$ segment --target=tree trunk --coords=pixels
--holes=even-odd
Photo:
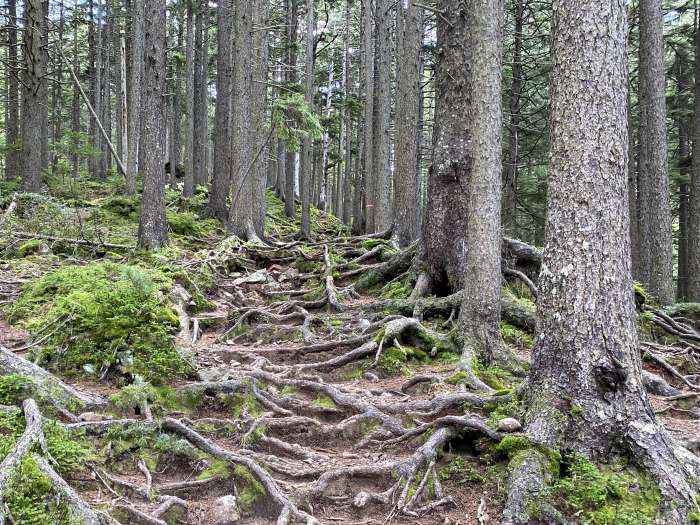
[[[47,123],[43,113],[47,111],[48,104],[45,74],[47,74],[48,56],[46,47],[42,45],[44,40],[42,33],[45,27],[44,20],[44,8],[42,0],[26,0],[24,7],[23,62],[22,118],[21,132],[22,190],[26,192],[40,193],[42,182],[42,156],[43,128]]]
[[[254,24],[256,29],[253,44],[256,54],[254,68],[253,96],[254,118],[253,125],[254,141],[252,183],[252,215],[256,232],[259,237],[264,238],[265,220],[267,207],[266,194],[266,189],[268,146],[270,139],[266,116],[268,85],[268,63],[269,59],[268,32],[260,29],[267,26],[269,7],[269,0],[255,0],[255,15]]]
[[[19,93],[18,70],[19,66],[17,48],[17,19],[16,0],[9,0],[7,5],[8,9],[8,24],[7,28],[8,50],[7,54],[9,63],[7,85],[8,94],[7,99],[6,143],[10,147],[7,153],[5,168],[5,175],[8,179],[20,176],[21,162],[19,147],[20,132]]]
[[[207,70],[206,63],[208,59],[208,40],[209,8],[207,0],[202,0],[197,7],[195,22],[194,67],[194,91],[192,95],[194,99],[194,141],[193,162],[194,186],[206,184],[208,178],[206,168],[207,126]]]
[[[525,0],[514,0],[514,43],[512,59],[512,79],[508,101],[509,118],[508,131],[508,138],[503,185],[502,208],[502,224],[506,235],[514,235],[516,226],[515,221],[517,181],[519,154],[520,101],[523,88],[522,53],[523,29],[526,7]]]
[[[546,485],[548,470],[543,448],[581,453],[593,461],[607,461],[620,457],[626,458],[655,477],[661,491],[662,523],[676,525],[686,523],[688,510],[694,507],[693,492],[688,481],[689,458],[682,459],[666,431],[657,424],[642,382],[630,264],[627,183],[627,69],[626,39],[627,21],[624,2],[601,3],[593,0],[574,2],[555,0],[553,7],[553,65],[550,90],[550,161],[545,248],[539,290],[536,344],[524,395],[527,407],[525,437],[539,445],[517,454],[511,463],[509,493],[503,523],[527,524],[535,501]]]
[[[194,77],[194,9],[190,1],[187,5],[186,22],[187,26],[186,33],[186,80],[185,84],[186,102],[185,159],[185,175],[183,189],[183,197],[191,197],[193,194],[194,182],[195,178],[194,173]]]
[[[688,233],[688,249],[687,253],[688,265],[687,271],[688,275],[687,288],[688,301],[700,302],[700,82],[695,81],[694,94],[694,109],[692,126],[693,132],[692,165],[689,204]],[[700,56],[700,31],[696,31],[695,38],[695,51],[696,57]],[[700,60],[695,59],[695,78],[700,80]]]
[[[669,187],[667,161],[665,81],[662,16],[661,0],[642,0],[639,5],[640,15],[639,92],[640,108],[639,145],[639,187],[640,213],[639,217],[640,233],[640,280],[663,305],[673,303],[673,259]]]
[[[166,75],[166,0],[146,0],[144,22],[145,61],[141,141],[142,146],[148,154],[144,155],[143,174],[144,181],[138,237],[139,246],[148,249],[157,249],[167,243],[168,234],[165,207],[165,189],[166,177],[164,166],[166,155],[165,145],[166,125],[165,113]]]
[[[678,245],[678,274],[676,290],[676,301],[683,302],[687,300],[688,284],[688,235],[689,175],[690,135],[689,131],[687,94],[692,91],[691,77],[692,71],[683,53],[676,51],[675,74],[677,86],[675,101],[676,126],[678,130],[678,163],[680,167],[680,181],[678,191],[679,210]]]
[[[356,207],[353,214],[353,233],[358,234],[365,230],[366,223],[371,213],[367,208],[371,210],[372,200],[367,194],[367,188],[372,188],[372,172],[374,165],[373,158],[374,124],[373,120],[374,108],[374,34],[375,26],[373,16],[373,0],[362,0],[362,51],[363,93],[364,107],[362,173],[356,192]]]
[[[287,0],[287,54],[286,58],[287,78],[287,83],[291,85],[297,82],[296,68],[297,56],[296,48],[297,44],[298,22],[298,0]],[[296,152],[291,150],[287,150],[286,161],[285,192],[285,215],[290,218],[294,218],[296,213],[295,200],[296,187],[295,182],[296,158]]]
[[[422,12],[411,0],[397,4],[397,24],[396,97],[395,124],[396,128],[395,143],[396,152],[395,171],[395,212],[393,234],[400,247],[405,247],[418,238],[420,206],[418,186],[416,187],[418,163],[418,126],[420,95],[420,57],[423,29]]]
[[[461,367],[470,369],[474,356],[486,363],[498,362],[510,368],[515,368],[517,364],[500,337],[501,257],[501,171],[502,167],[501,132],[502,113],[501,106],[501,43],[503,16],[502,6],[499,0],[481,0],[464,13],[467,39],[462,43],[467,55],[460,74],[454,81],[459,83],[460,90],[450,96],[462,96],[466,105],[466,114],[453,113],[453,118],[464,119],[467,133],[463,138],[470,147],[466,158],[456,159],[465,171],[457,176],[468,180],[468,214],[466,219],[467,243],[462,307],[459,319],[459,332],[464,341]]]
[[[142,94],[144,87],[143,77],[144,65],[144,0],[131,0],[131,36],[130,63],[128,122],[128,137],[127,184],[127,193],[133,196],[136,192],[136,184],[139,168],[139,148],[141,124]]]
[[[313,138],[308,134],[303,138],[302,151],[302,162],[300,174],[300,189],[302,204],[302,213],[300,234],[302,238],[311,239],[310,209],[311,201],[313,158]],[[315,15],[315,0],[307,0],[307,28],[305,62],[305,103],[309,111],[313,112],[314,104],[314,89],[315,33],[316,26]]]
[[[389,0],[375,0],[376,28],[376,65],[375,78],[374,105],[376,116],[373,138],[375,144],[373,163],[373,203],[371,225],[375,231],[388,231],[393,224],[391,160],[391,138],[390,134],[391,116],[391,91],[392,45],[393,40],[392,35],[391,10],[393,3]]]
[[[252,34],[253,2],[246,0],[237,0],[236,5],[233,78],[233,98],[236,102],[232,120],[232,139],[233,146],[232,165],[233,169],[232,182],[232,201],[230,209],[228,229],[233,234],[245,240],[254,241],[259,240],[254,227],[252,213],[252,167],[254,155],[253,150],[254,139],[250,123],[250,117],[253,111],[252,88],[252,67],[253,39]]]
[[[80,95],[80,90],[77,82],[74,83],[71,112],[71,130],[75,135],[76,138],[81,129],[81,118]],[[76,75],[80,75],[80,65],[78,49],[78,27],[76,23],[73,38],[73,66],[76,71]],[[72,174],[73,178],[77,178],[79,173],[80,158],[76,150],[72,156]]]
[[[213,176],[209,199],[208,211],[209,215],[225,222],[228,214],[228,207],[227,198],[230,190],[231,170],[230,128],[231,116],[231,24],[234,17],[231,0],[220,0],[217,11],[218,15],[217,21],[218,25],[217,37],[218,41],[217,64],[217,94],[215,110]]]

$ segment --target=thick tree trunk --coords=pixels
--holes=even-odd
[[[418,148],[420,89],[420,53],[422,41],[423,26],[422,13],[412,0],[397,3],[396,49],[397,53],[396,67],[395,156],[395,197],[393,234],[400,247],[408,246],[419,237],[420,194],[416,184],[418,180]]]
[[[371,209],[373,205],[373,196],[367,195],[367,188],[372,188],[372,172],[374,165],[373,157],[374,131],[373,119],[374,109],[374,80],[375,72],[374,61],[375,25],[373,17],[374,9],[372,0],[362,0],[362,88],[364,104],[364,115],[362,147],[363,153],[360,180],[356,192],[356,208],[353,214],[353,233],[359,234],[365,230],[366,222],[372,214]]]
[[[505,234],[510,235],[515,235],[515,225],[516,198],[519,152],[520,100],[523,89],[523,55],[522,51],[523,39],[523,30],[526,7],[526,0],[514,0],[514,43],[511,68],[512,78],[508,100],[509,120],[507,149],[504,168],[502,206],[502,222]]]
[[[147,249],[156,249],[167,243],[168,235],[165,208],[165,187],[166,177],[164,166],[166,156],[165,143],[166,128],[165,109],[166,79],[166,0],[146,0],[144,17],[145,65],[141,138],[142,147],[149,153],[144,156],[143,173],[144,183],[138,237],[138,245]]]
[[[393,40],[392,35],[391,12],[393,3],[389,0],[375,0],[376,34],[376,61],[374,103],[376,113],[375,128],[373,134],[375,145],[372,194],[373,194],[371,214],[372,218],[371,224],[375,232],[382,232],[390,229],[393,222],[393,212],[392,208],[391,141],[390,131],[391,119],[391,91],[392,45]]]
[[[7,81],[7,107],[6,140],[9,149],[6,156],[5,177],[9,179],[20,176],[21,160],[19,151],[20,125],[19,102],[20,104],[18,75],[17,30],[17,19],[16,0],[9,0],[7,5],[8,11],[7,40],[8,46],[7,55],[9,63]]]
[[[668,434],[656,422],[642,382],[630,264],[629,223],[627,200],[627,86],[626,37],[627,21],[624,1],[601,4],[592,0],[573,2],[555,0],[553,7],[553,66],[550,91],[551,99],[550,132],[551,142],[546,236],[543,267],[539,282],[538,321],[535,349],[525,390],[527,438],[549,449],[578,452],[597,462],[624,456],[656,478],[662,493],[662,522],[675,525],[686,523],[688,511],[695,506],[687,472],[696,461],[685,463]],[[531,504],[547,483],[545,461],[541,448],[534,447],[513,459],[504,523],[527,524],[532,510]]]
[[[142,93],[144,89],[143,75],[144,67],[144,0],[131,0],[131,35],[129,91],[128,124],[128,159],[127,164],[126,191],[130,196],[136,193],[136,182],[139,169],[139,148],[142,114]]]
[[[310,213],[312,182],[313,158],[313,138],[307,134],[303,139],[302,150],[302,161],[300,173],[300,189],[302,204],[302,213],[300,234],[302,238],[311,239],[311,226]],[[315,31],[316,27],[315,14],[315,0],[307,0],[307,28],[305,62],[305,103],[309,111],[313,111],[314,103],[314,74],[315,52]]]
[[[675,63],[675,74],[677,86],[677,94],[675,98],[675,112],[677,116],[676,122],[678,131],[678,152],[681,180],[678,190],[679,212],[677,280],[676,291],[676,300],[682,302],[687,300],[688,293],[688,215],[690,186],[688,182],[690,174],[689,166],[690,144],[689,120],[687,116],[689,110],[687,96],[691,91],[691,77],[692,71],[684,55],[677,51]]]
[[[46,80],[45,76],[47,72],[48,56],[46,47],[42,45],[44,40],[42,33],[45,27],[44,20],[44,8],[42,0],[26,0],[24,7],[23,62],[22,116],[21,137],[22,185],[22,191],[38,193],[41,189],[42,181],[42,159],[43,127],[48,124],[44,116],[48,106]]]
[[[628,150],[628,200],[630,231],[631,255],[632,274],[634,279],[639,279],[640,267],[639,261],[640,253],[639,224],[639,204],[637,192],[638,182],[638,174],[637,172],[635,132],[632,120],[632,105],[628,94],[628,139],[629,143]]]
[[[231,166],[230,132],[231,112],[231,25],[234,18],[231,0],[220,0],[217,10],[217,18],[218,28],[217,77],[216,82],[217,94],[215,110],[214,135],[213,176],[209,199],[208,210],[209,215],[225,222],[228,214],[228,206],[227,199],[230,188]]]
[[[254,140],[249,118],[253,111],[252,88],[252,52],[253,38],[252,33],[253,3],[246,0],[237,0],[236,5],[233,78],[233,97],[236,102],[232,120],[233,153],[232,158],[232,202],[230,208],[228,230],[244,240],[254,241],[259,240],[254,227],[252,213],[252,172],[254,156],[253,149]]]
[[[469,208],[469,186],[474,152],[473,146],[466,138],[472,136],[470,113],[475,102],[467,84],[468,77],[464,73],[470,58],[465,42],[470,41],[469,29],[462,18],[467,16],[465,4],[458,9],[452,8],[450,2],[444,0],[441,7],[445,14],[438,17],[437,34],[440,51],[435,68],[435,87],[436,91],[435,124],[433,132],[433,157],[428,180],[428,200],[424,216],[419,254],[419,279],[414,291],[417,296],[427,292],[443,295],[462,289],[467,269],[467,220]]]
[[[498,362],[514,369],[516,364],[500,338],[501,254],[501,171],[502,167],[501,148],[501,41],[503,17],[502,6],[500,0],[481,0],[463,13],[467,38],[462,47],[467,54],[459,77],[454,80],[459,83],[465,114],[453,113],[454,117],[463,120],[467,127],[464,139],[471,149],[466,159],[453,159],[464,163],[464,173],[459,175],[468,179],[467,243],[462,307],[459,319],[459,331],[464,340],[462,366],[470,369],[473,358],[477,357],[487,363]]]
[[[663,305],[673,303],[673,260],[669,187],[667,162],[665,80],[662,16],[661,0],[642,0],[639,5],[640,15],[639,90],[640,109],[639,146],[639,180],[640,270],[640,280]]]

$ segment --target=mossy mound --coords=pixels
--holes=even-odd
[[[46,337],[36,357],[42,366],[70,374],[89,373],[98,377],[117,371],[124,376],[140,376],[154,384],[188,372],[189,368],[175,350],[172,339],[179,325],[176,313],[167,303],[163,293],[172,289],[172,281],[160,272],[147,270],[134,266],[111,263],[94,263],[84,266],[68,266],[44,275],[25,288],[16,303],[5,309],[9,321],[18,323],[34,335]]]

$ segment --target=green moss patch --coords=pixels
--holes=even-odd
[[[563,507],[568,511],[582,517],[582,523],[594,525],[651,525],[657,522],[660,494],[658,487],[646,476],[636,472],[628,471],[621,467],[607,466],[599,468],[583,456],[575,455],[565,459],[567,475],[557,480],[552,489],[554,497],[561,501]]]
[[[36,280],[24,289],[18,301],[4,310],[9,320],[18,323],[35,336],[50,333],[36,357],[42,366],[70,374],[88,373],[98,376],[117,372],[122,375],[140,376],[155,385],[188,372],[189,368],[174,349],[173,336],[179,326],[177,315],[167,302],[164,293],[172,288],[172,282],[160,272],[147,270],[134,266],[110,263],[94,263],[83,266],[68,266],[49,273]],[[60,323],[63,327],[57,331],[51,329]]]
[[[533,345],[533,336],[522,330],[508,323],[504,322],[500,326],[500,334],[505,343],[522,348],[532,349]]]

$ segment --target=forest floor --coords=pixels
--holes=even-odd
[[[252,246],[227,237],[213,223],[202,221],[171,194],[173,246],[158,256],[140,254],[129,248],[135,226],[134,201],[93,194],[89,198],[19,199],[0,201],[6,224],[0,235],[0,304],[4,304],[5,319],[0,318],[0,348],[42,366],[82,393],[90,393],[95,402],[59,407],[47,397],[40,380],[28,374],[34,385],[15,392],[15,383],[0,384],[0,402],[22,406],[27,423],[30,419],[26,398],[35,397],[44,416],[58,422],[64,439],[77,442],[90,453],[72,452],[80,461],[61,463],[68,453],[55,452],[56,470],[78,492],[63,491],[63,504],[46,496],[33,500],[54,522],[15,519],[14,523],[60,523],[84,504],[97,511],[95,523],[109,523],[108,512],[121,523],[222,525],[222,509],[234,524],[312,523],[485,525],[498,523],[504,503],[509,455],[506,436],[517,437],[522,415],[517,393],[523,375],[479,364],[475,371],[491,392],[469,392],[456,368],[459,353],[453,339],[457,310],[408,300],[413,275],[409,264],[396,269],[395,261],[402,256],[386,239],[351,236],[334,217],[314,212],[315,242],[295,241],[296,223],[283,217],[280,203],[271,195],[266,244]],[[107,333],[92,313],[112,326],[121,322],[100,303],[93,311],[78,302],[92,299],[76,293],[55,304],[64,286],[79,286],[70,275],[48,287],[42,279],[66,268],[88,268],[106,262],[162,271],[178,289],[178,295],[153,293],[174,308],[179,320],[168,339],[188,366],[153,377],[121,357],[123,346],[136,345],[135,328],[126,336]],[[697,390],[700,352],[691,339],[660,330],[658,314],[642,314],[639,328],[647,342],[645,366],[676,386],[651,400],[669,432],[690,446],[700,433]],[[502,335],[527,368],[533,337],[526,329],[503,322]],[[28,486],[11,479],[6,496],[9,512],[24,515]],[[564,491],[551,493],[577,522],[596,509],[567,502]],[[671,316],[678,329],[695,333],[694,311],[689,306]],[[30,424],[12,428],[0,417],[0,430],[15,436],[2,452],[14,451]],[[526,287],[516,282],[503,289],[523,303],[532,301]],[[114,350],[101,366],[89,356],[92,347]],[[6,354],[0,361],[0,373],[18,375]],[[71,313],[47,321],[48,303]],[[49,453],[61,449],[45,422]],[[221,497],[235,494],[237,521]],[[149,315],[144,307],[133,310],[135,319]],[[42,282],[42,296],[26,301]],[[18,204],[9,216],[10,201]]]

